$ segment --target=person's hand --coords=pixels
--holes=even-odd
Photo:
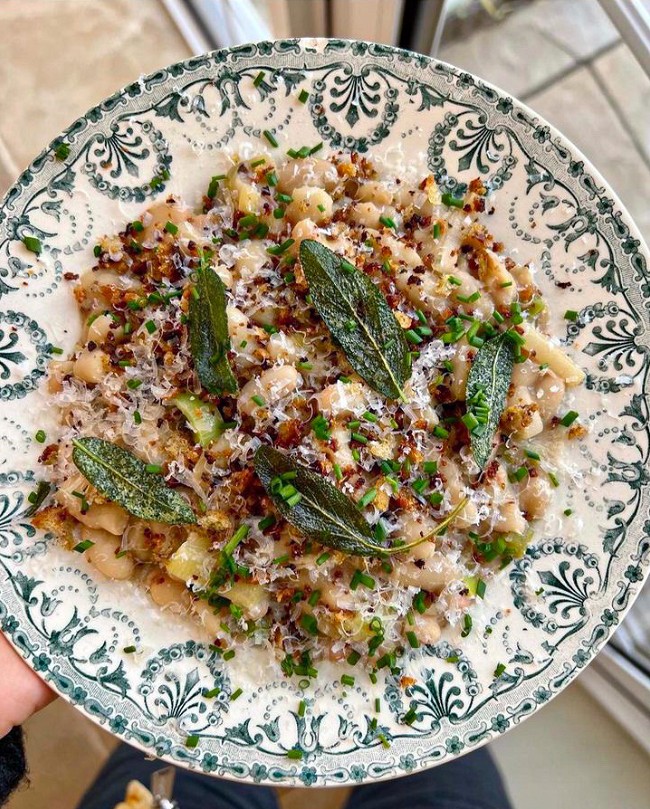
[[[20,725],[34,713],[44,707],[55,698],[54,692],[25,664],[0,631],[0,738],[4,737],[14,726]]]

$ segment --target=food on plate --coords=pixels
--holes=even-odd
[[[52,532],[109,578],[139,581],[159,607],[195,616],[228,660],[241,643],[267,647],[277,655],[286,674],[315,678],[319,659],[362,661],[371,673],[386,666],[394,670],[403,651],[436,642],[444,629],[462,639],[472,634],[472,610],[513,559],[523,555],[562,480],[562,453],[586,432],[569,398],[585,376],[550,331],[550,312],[530,266],[519,264],[488,230],[491,203],[478,179],[462,194],[441,190],[431,175],[414,184],[379,169],[363,156],[341,152],[326,158],[307,146],[274,164],[269,156],[237,163],[226,173],[212,178],[198,207],[171,195],[95,247],[96,263],[73,288],[84,325],[73,355],[51,362],[47,385],[61,425],[57,435],[43,436],[42,468],[55,496],[32,516],[36,526]]]

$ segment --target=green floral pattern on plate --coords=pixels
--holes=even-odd
[[[471,75],[422,56],[365,42],[289,40],[255,44],[203,55],[142,78],[87,112],[37,157],[6,196],[0,208],[0,432],[4,449],[0,465],[0,626],[28,662],[64,697],[119,737],[178,764],[220,776],[267,784],[336,785],[388,778],[438,763],[476,747],[521,722],[572,680],[604,644],[641,588],[650,556],[647,467],[650,431],[648,401],[650,279],[642,240],[612,192],[578,152],[533,112]],[[163,618],[127,584],[102,583],[82,559],[65,552],[30,526],[27,495],[37,481],[39,446],[30,439],[48,417],[45,394],[39,389],[52,346],[71,347],[79,328],[62,274],[90,266],[95,240],[156,199],[181,189],[199,196],[218,152],[257,142],[267,128],[286,147],[323,141],[325,148],[354,149],[379,159],[404,154],[420,174],[430,170],[445,189],[461,193],[477,175],[489,186],[495,202],[494,231],[539,267],[540,284],[565,309],[578,311],[575,322],[560,321],[564,340],[588,374],[580,409],[592,428],[581,460],[583,471],[599,475],[599,488],[585,487],[572,497],[586,529],[577,539],[544,533],[503,576],[503,604],[461,650],[448,639],[407,656],[411,685],[388,677],[373,687],[359,672],[355,686],[343,686],[334,667],[303,693],[297,684],[261,669],[262,659],[224,664],[195,629],[170,616]],[[44,252],[37,258],[21,244],[27,234],[41,239]],[[67,159],[58,161],[53,151],[63,142],[71,148]],[[295,746],[304,752],[301,762],[286,758]],[[185,746],[187,735],[200,735],[196,749]],[[411,708],[417,715],[411,726],[401,721]],[[382,697],[383,712],[374,714],[374,696]],[[241,682],[247,686],[236,702],[230,698]],[[310,93],[304,105],[296,99],[302,88]],[[492,673],[499,662],[506,668],[499,678]]]

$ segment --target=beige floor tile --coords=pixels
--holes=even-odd
[[[650,769],[648,757],[617,724],[613,722],[594,700],[576,682],[536,715],[491,744],[490,749],[495,756],[507,780],[515,809],[640,809],[647,806],[650,793]]]
[[[650,161],[650,80],[626,45],[622,44],[593,62],[594,70],[606,89],[612,101],[620,111],[646,156]]]
[[[527,102],[533,109],[552,123],[578,147],[594,164],[621,198],[647,240],[650,236],[650,209],[647,190],[650,185],[650,171],[627,132],[588,68],[581,68],[543,92],[532,97]]]
[[[584,59],[616,41],[620,36],[597,0],[538,0],[521,12],[522,22],[545,34],[577,59]]]
[[[1,57],[0,62],[0,135],[5,141],[15,162],[22,168],[62,129],[93,105],[137,76],[188,56],[189,50],[157,0],[1,0],[0,5]]]
[[[29,720],[24,727],[26,738],[26,750],[29,768],[29,781],[21,786],[6,806],[6,809],[72,809],[92,781],[107,757],[117,743],[115,739],[62,700],[58,700],[49,707]]]
[[[546,32],[536,25],[531,25],[526,11],[516,11],[499,24],[481,29],[468,38],[443,46],[440,52],[440,58],[477,75],[516,96],[521,96],[572,66],[575,61],[573,56],[549,38]]]

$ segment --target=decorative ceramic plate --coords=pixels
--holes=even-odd
[[[119,738],[181,766],[241,781],[289,785],[337,785],[394,777],[443,762],[483,744],[532,715],[580,672],[610,637],[642,585],[650,551],[648,508],[650,281],[641,237],[614,194],[580,153],[532,111],[472,75],[423,56],[369,43],[334,40],[290,40],[255,44],[206,54],[142,78],[87,112],[36,158],[3,200],[0,213],[0,625],[22,656],[58,693]],[[71,350],[78,335],[78,314],[63,274],[91,267],[96,241],[170,191],[198,201],[219,151],[247,157],[265,147],[260,134],[268,128],[282,142],[324,142],[325,148],[355,150],[421,175],[432,172],[446,190],[460,193],[479,175],[494,196],[493,233],[518,249],[518,261],[535,263],[545,297],[579,313],[574,321],[562,321],[563,339],[587,373],[580,409],[591,429],[581,454],[581,482],[571,504],[576,515],[574,535],[543,533],[502,576],[503,588],[490,588],[488,625],[471,635],[461,649],[447,639],[421,650],[412,663],[415,683],[405,688],[389,676],[374,685],[362,677],[346,687],[332,664],[306,692],[244,654],[226,664],[216,656],[196,626],[158,611],[133,584],[102,581],[83,560],[34,530],[27,516],[28,497],[39,477],[34,433],[52,418],[42,386],[52,344]],[[21,242],[28,234],[42,240],[43,252],[36,258]],[[216,681],[222,687],[218,698],[206,698],[203,683]],[[384,709],[373,728],[375,694],[383,697]],[[411,707],[418,715],[412,726],[399,721]],[[301,762],[286,757],[296,746],[304,753]],[[193,750],[184,743],[191,734],[201,738]],[[310,91],[307,104],[296,101],[302,88]],[[498,662],[507,668],[500,678],[492,675]],[[237,686],[244,690],[236,702],[228,698]],[[133,644],[142,650],[137,656],[122,651]]]

